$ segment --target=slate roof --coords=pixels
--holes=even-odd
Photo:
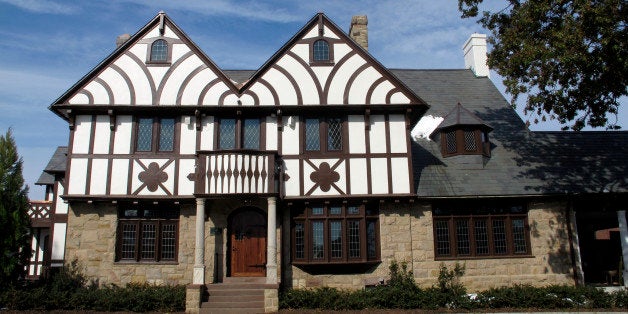
[[[478,126],[484,129],[491,130],[493,129],[474,114],[465,108],[459,102],[453,110],[448,113],[444,118],[444,120],[440,123],[436,129],[437,130],[448,128],[454,126]]]
[[[67,147],[63,146],[59,146],[55,151],[52,156],[39,178],[35,184],[38,185],[45,185],[54,184],[55,178],[55,174],[60,174],[64,173],[66,169],[67,153]]]
[[[478,78],[469,70],[392,70],[400,79],[431,106],[425,114],[443,117],[459,103],[494,129],[489,135],[491,146],[491,157],[467,156],[442,157],[439,143],[422,139],[412,144],[415,185],[419,197],[462,197],[536,195],[573,193],[591,193],[604,191],[619,192],[628,192],[628,132],[531,132],[488,78]]]

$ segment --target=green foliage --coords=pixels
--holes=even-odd
[[[551,309],[604,308],[611,308],[613,305],[613,296],[601,290],[593,287],[588,287],[562,286],[554,285],[541,288],[534,287],[527,285],[515,285],[511,287],[494,288],[483,292],[478,295],[478,300],[482,308],[528,308]]]
[[[537,115],[534,122],[548,117],[564,124],[573,123],[565,128],[580,130],[585,126],[619,128],[607,119],[608,114],[617,116],[620,97],[628,95],[628,6],[625,0],[610,0],[588,1],[564,0],[533,1],[507,0],[503,9],[496,12],[483,11],[478,22],[492,33],[488,40],[494,47],[488,55],[488,65],[503,77],[507,92],[512,96],[511,103],[514,107],[518,96],[528,94],[524,112]],[[480,5],[484,0],[458,0],[463,19],[480,15]]]
[[[27,196],[28,188],[24,186],[24,180],[22,174],[22,159],[18,156],[16,144],[9,129],[4,136],[0,136],[0,289],[15,283],[19,278],[24,276],[24,268],[31,256],[30,238],[28,233],[30,228],[30,221],[27,212],[30,205]]]
[[[52,276],[51,280],[38,282],[25,286],[11,286],[0,292],[0,308],[5,307],[12,310],[60,310],[145,312],[152,311],[164,312],[183,311],[185,307],[185,287],[181,285],[175,286],[161,286],[133,283],[123,287],[115,285],[105,285],[100,288],[96,282],[88,282],[75,261],[64,267],[59,273]]]

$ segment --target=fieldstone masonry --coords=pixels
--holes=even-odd
[[[568,230],[565,214],[565,204],[557,202],[535,203],[529,203],[529,213],[530,237],[533,257],[509,258],[471,259],[458,261],[466,266],[466,272],[461,281],[470,292],[519,283],[540,286],[551,284],[574,284],[569,248]],[[434,242],[431,205],[427,203],[405,204],[387,204],[380,213],[381,263],[365,274],[329,275],[311,275],[296,267],[292,266],[292,287],[297,288],[327,286],[348,289],[358,289],[383,279],[388,280],[388,268],[392,260],[409,263],[419,286],[428,287],[436,284],[441,262],[451,269],[456,261],[434,261]]]

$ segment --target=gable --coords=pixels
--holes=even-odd
[[[255,94],[263,105],[375,105],[398,104],[426,104],[371,56],[344,33],[323,14],[319,13],[311,20],[281,49],[243,86],[243,90]],[[312,45],[318,40],[324,40],[329,44],[330,58],[328,62],[317,63],[313,58]]]
[[[52,106],[71,105],[98,105],[161,106],[217,105],[228,94],[234,94],[237,90],[233,84],[218,68],[163,12],[149,23],[59,99]],[[168,43],[168,59],[164,62],[154,62],[150,60],[151,47],[154,42],[161,39]]]
[[[61,109],[119,106],[169,107],[176,106],[200,107],[228,106],[370,105],[423,105],[425,110],[428,106],[407,87],[343,32],[322,13],[316,15],[248,80],[237,86],[209,59],[165,13],[160,13],[51,105],[51,109],[66,119],[68,113]],[[319,39],[324,39],[329,45],[331,56],[329,62],[318,64],[312,62],[312,44]],[[158,40],[164,40],[168,47],[167,61],[159,62],[151,61],[151,46]]]

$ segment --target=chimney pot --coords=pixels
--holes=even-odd
[[[121,34],[123,35],[119,35],[116,39],[116,47],[120,47],[122,45],[131,38],[130,34]]]
[[[487,36],[484,34],[473,33],[463,46],[465,66],[466,69],[470,68],[474,73],[478,77],[485,77],[490,78],[490,73],[489,68],[487,64]]]
[[[352,17],[350,27],[349,34],[352,39],[366,50],[368,50],[368,27],[367,29],[368,20],[366,15],[357,15]]]

